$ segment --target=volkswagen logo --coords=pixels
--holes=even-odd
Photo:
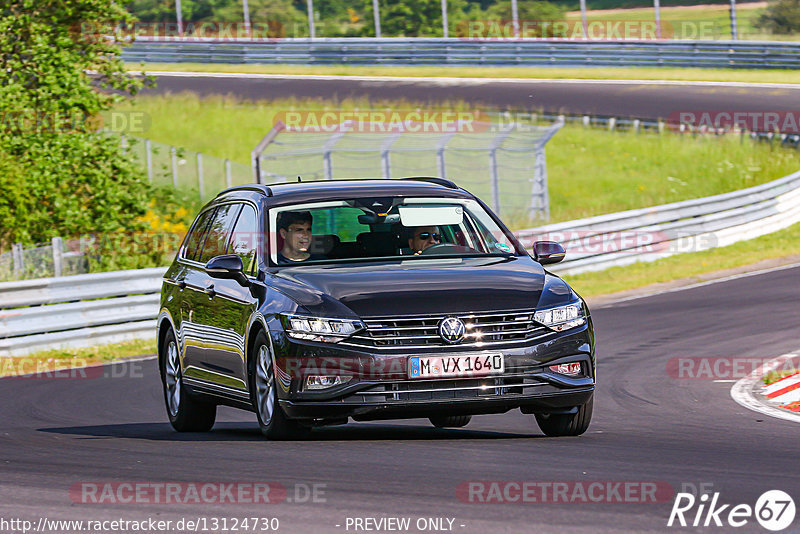
[[[448,343],[459,343],[464,337],[466,328],[464,323],[459,319],[455,317],[447,317],[440,322],[438,330],[441,338]]]

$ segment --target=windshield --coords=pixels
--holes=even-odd
[[[515,255],[515,249],[507,234],[474,199],[458,199],[386,197],[308,203],[274,208],[269,211],[269,227],[277,230],[270,241],[270,260],[273,265],[290,265],[310,263],[329,263],[381,259],[401,259],[408,260],[440,256],[461,257],[496,255]]]

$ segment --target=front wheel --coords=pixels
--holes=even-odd
[[[250,361],[251,393],[252,401],[262,434],[273,440],[282,440],[302,437],[310,431],[303,427],[296,422],[288,419],[278,404],[276,386],[273,368],[273,361],[267,338],[264,332],[260,331],[256,337],[253,347],[253,356]]]
[[[535,415],[539,428],[548,436],[554,437],[567,436],[577,436],[583,434],[588,428],[591,421],[593,409],[593,396],[585,404],[580,406],[576,414],[537,414]]]
[[[177,432],[205,432],[210,430],[215,423],[216,411],[216,404],[204,403],[191,398],[184,389],[180,357],[174,333],[171,329],[166,335],[160,350],[160,358],[162,381],[164,392],[166,408],[170,423]]]
[[[471,420],[471,415],[464,415],[462,416],[444,416],[430,417],[429,420],[436,428],[458,428],[466,426]]]

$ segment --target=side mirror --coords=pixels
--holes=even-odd
[[[534,259],[543,265],[557,263],[564,259],[566,252],[562,245],[556,242],[550,241],[538,241],[533,244]]]
[[[211,277],[221,279],[231,279],[235,280],[241,285],[246,287],[250,285],[249,281],[243,272],[243,265],[240,257],[235,254],[228,254],[214,257],[205,265],[205,270]]]

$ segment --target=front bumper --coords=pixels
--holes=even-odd
[[[460,349],[456,346],[431,348],[426,354],[397,352],[381,353],[341,346],[293,341],[281,336],[280,342],[273,345],[285,348],[276,354],[279,404],[288,417],[315,423],[344,419],[367,420],[501,413],[517,408],[526,413],[569,413],[590,400],[595,386],[595,366],[594,341],[590,324],[564,333],[557,333],[529,344],[502,346],[471,350]],[[463,354],[469,352],[501,352],[505,361],[505,373],[478,378],[409,379],[407,370],[409,356],[442,355],[449,353]],[[319,391],[302,391],[304,377],[316,374],[341,374],[353,377],[345,384]],[[550,365],[577,361],[582,362],[583,376],[571,378],[549,371]]]

